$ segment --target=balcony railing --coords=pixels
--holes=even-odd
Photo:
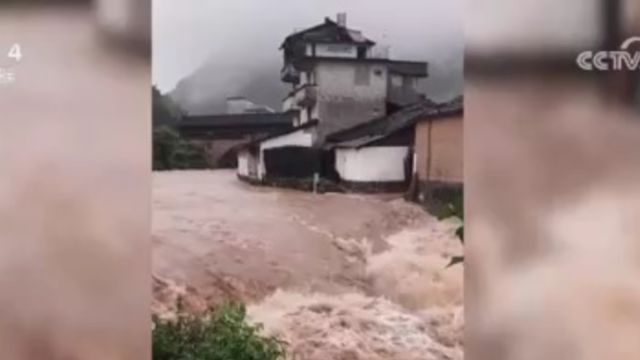
[[[287,64],[289,65],[285,65],[281,71],[281,80],[284,82],[293,83],[297,83],[299,80],[300,75],[298,71],[296,70],[292,64]]]
[[[283,111],[287,111],[293,109],[297,109],[311,107],[315,105],[317,101],[317,88],[315,85],[307,84],[300,87],[290,94],[283,102]]]
[[[389,59],[391,50],[390,51],[390,46],[384,45],[375,45],[368,50],[367,54],[367,58],[374,59]]]

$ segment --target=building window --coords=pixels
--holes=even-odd
[[[378,68],[377,68],[374,70],[374,74],[379,77],[382,77],[384,72],[383,71],[382,69]]]
[[[370,71],[368,66],[358,66],[355,70],[355,85],[360,86],[369,86],[370,84]]]

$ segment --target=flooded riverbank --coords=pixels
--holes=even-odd
[[[264,324],[266,331],[283,336],[290,344],[290,349],[302,359],[462,359],[462,267],[445,268],[450,257],[462,253],[462,247],[453,234],[456,225],[453,221],[440,222],[398,196],[327,194],[320,195],[280,189],[252,187],[237,181],[232,171],[154,173],[153,235],[154,313],[170,313],[178,293],[183,295],[190,310],[197,311],[227,300],[240,300],[250,303],[249,314],[253,320]]]

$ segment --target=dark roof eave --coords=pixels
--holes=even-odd
[[[321,29],[322,27],[329,26],[339,26],[336,22],[325,16],[325,21],[322,23],[300,31],[294,33],[287,36],[278,49],[281,50],[285,47],[288,42],[297,37],[303,36],[306,33]],[[340,41],[342,43],[364,44],[368,46],[372,46],[376,43],[365,37],[366,41],[362,42],[354,41],[355,40],[347,41]],[[327,42],[316,40],[305,40],[306,42],[311,43],[333,43],[336,41],[325,41]],[[348,29],[342,27],[343,31]],[[348,37],[352,38],[349,34]]]
[[[402,75],[407,75],[417,77],[429,77],[429,63],[424,61],[416,61],[394,60],[389,60],[389,72]]]
[[[316,119],[313,119],[300,126],[294,127],[285,131],[280,132],[268,135],[263,137],[257,138],[246,143],[239,145],[237,149],[244,149],[258,144],[265,141],[282,136],[301,130],[315,126],[320,122]]]
[[[438,114],[431,116],[427,116],[416,119],[418,120],[416,121],[421,123],[424,122],[440,120],[444,120],[452,118],[459,117],[464,115],[464,113],[463,109],[455,109],[457,110],[445,111],[439,112]]]
[[[340,144],[358,143],[374,137],[387,137],[397,132],[413,126],[419,121],[423,120],[453,116],[457,114],[462,114],[463,102],[463,98],[459,97],[451,101],[443,103],[436,103],[427,99],[406,107],[393,114],[371,120],[341,131],[335,132],[327,136],[327,143],[334,147]]]

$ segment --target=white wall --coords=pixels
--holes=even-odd
[[[286,146],[306,146],[310,147],[313,143],[313,132],[308,129],[302,129],[297,131],[284,135],[266,140],[260,144],[260,150],[263,151],[268,149]]]
[[[357,58],[357,50],[356,46],[352,45],[340,44],[316,44],[316,57],[327,57],[350,58]]]
[[[400,146],[391,146],[387,147],[365,147],[358,149],[336,149],[336,169],[342,180],[357,182],[393,182],[405,180],[405,171],[404,169],[405,159],[408,152],[408,147]]]
[[[250,172],[249,171],[249,159],[250,155],[248,151],[242,151],[238,153],[238,160],[237,173],[242,176],[249,176]]]
[[[260,149],[258,171],[258,178],[262,180],[267,171],[264,163],[264,151],[268,149],[289,146],[295,146],[312,147],[315,139],[315,128],[306,128],[284,135],[264,141],[260,145]]]

